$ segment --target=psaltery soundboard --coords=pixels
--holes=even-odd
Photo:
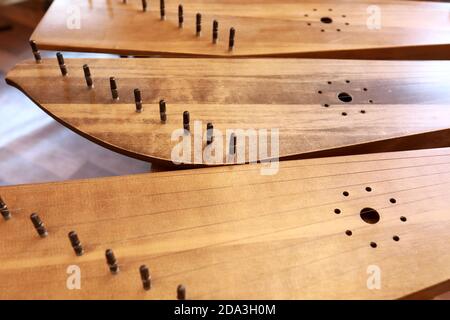
[[[427,297],[450,290],[450,206],[450,148],[281,162],[278,173],[273,175],[260,175],[265,164],[208,168],[195,170],[164,172],[131,176],[44,184],[1,187],[2,213],[9,212],[10,220],[0,220],[0,299],[177,299],[256,299],[393,299],[409,297]],[[141,278],[141,269],[149,271]],[[30,220],[31,213],[36,227]]]
[[[64,125],[87,138],[108,148],[130,156],[164,165],[173,165],[173,153],[183,140],[192,148],[178,161],[186,165],[218,165],[266,160],[276,158],[287,159],[449,146],[450,110],[450,62],[423,62],[275,59],[79,59],[63,61],[60,55],[60,67],[55,60],[45,60],[40,64],[30,61],[17,65],[7,76],[7,82],[21,90],[46,112]],[[211,161],[202,155],[220,148],[223,152]],[[213,126],[211,144],[207,144],[207,123]],[[261,144],[257,155],[251,147],[265,141],[267,145]],[[185,111],[189,112],[188,131],[183,132],[186,124]],[[257,133],[256,140],[250,140],[251,132]],[[182,130],[181,136],[173,136],[174,132]],[[161,112],[161,99],[164,104]]]
[[[325,58],[382,59],[448,59],[450,52],[450,23],[449,16],[450,4],[414,1],[389,1],[349,0],[337,1],[315,0],[273,0],[251,1],[232,0],[156,1],[128,0],[56,0],[31,37],[37,44],[39,49],[52,50],[116,53],[130,55],[197,56],[223,57],[282,56]]]

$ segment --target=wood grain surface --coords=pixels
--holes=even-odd
[[[154,173],[134,176],[8,187],[0,187],[0,194],[12,213],[10,221],[0,221],[0,299],[175,299],[177,285],[184,284],[188,299],[396,299],[420,292],[425,296],[429,287],[435,295],[450,289],[450,257],[449,253],[450,229],[450,149],[440,149],[281,162],[277,175],[261,175],[261,164]],[[81,290],[67,290],[68,267],[74,265],[81,268]],[[38,213],[48,230],[48,238],[39,238],[29,218],[32,212]],[[143,263],[150,268],[153,285],[150,291],[143,290],[138,269]],[[121,271],[116,276],[110,273],[104,257],[106,248],[114,251]],[[70,231],[77,232],[86,253],[77,258],[67,236]],[[379,289],[368,289],[367,282],[377,267],[381,272]],[[359,214],[365,208],[370,208],[372,222],[379,216],[378,223],[367,224]]]
[[[450,55],[450,21],[449,16],[450,4],[414,1],[392,1],[348,0],[336,1],[304,0],[245,0],[203,0],[183,1],[165,0],[166,21],[161,21],[159,1],[149,1],[148,11],[143,13],[141,0],[129,0],[127,5],[120,0],[56,0],[32,36],[41,49],[117,53],[128,55],[203,56],[226,57],[265,56],[285,56],[327,58],[377,59],[447,59]],[[216,45],[212,43],[212,20],[219,21],[219,41]],[[236,29],[235,50],[229,51],[228,45],[229,31],[232,26]],[[178,6],[181,2],[184,6],[184,28],[178,28]],[[202,13],[202,36],[196,37],[196,13]]]
[[[44,110],[66,126],[97,143],[130,156],[166,165],[172,165],[172,151],[181,139],[171,139],[173,131],[183,128],[183,111],[190,111],[192,153],[184,164],[204,165],[206,159],[195,159],[193,154],[195,140],[200,141],[200,153],[222,146],[225,154],[215,164],[236,163],[239,159],[230,156],[229,146],[230,130],[268,129],[267,156],[258,156],[259,161],[276,156],[271,150],[274,132],[279,129],[279,158],[285,159],[399,150],[417,148],[450,146],[450,61],[422,62],[326,60],[276,59],[174,59],[65,59],[69,74],[63,78],[55,59],[45,60],[40,65],[30,61],[17,65],[7,76],[7,82],[23,91]],[[220,131],[228,138],[214,140],[214,144],[207,147],[204,136],[207,122],[213,123],[216,135]],[[143,113],[135,113],[134,88],[141,89],[144,108]],[[87,88],[82,68],[83,64],[89,64],[95,88]],[[116,76],[120,100],[116,101],[112,99],[109,81],[110,76]],[[250,160],[250,139],[237,140],[246,161]],[[160,121],[159,102],[162,98],[167,102],[167,120],[165,124]],[[340,93],[347,93],[353,101],[345,103],[339,99]],[[202,123],[195,131],[195,121]]]

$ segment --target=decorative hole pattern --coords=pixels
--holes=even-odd
[[[304,17],[309,21],[306,22],[307,26],[327,26],[327,28],[320,28],[320,32],[324,33],[327,32],[334,32],[332,31],[339,32],[344,31],[342,28],[351,25],[347,20],[346,22],[347,15],[345,14],[334,13],[333,8],[330,8],[322,10],[318,10],[317,8],[313,8],[312,11],[304,13]]]
[[[373,100],[366,96],[370,91],[367,86],[362,86],[349,79],[337,81],[326,80],[326,85],[316,91],[316,93],[322,96],[320,105],[324,107],[336,106],[340,106],[348,104],[372,104]],[[340,115],[344,117],[357,114],[364,115],[367,113],[367,109],[361,109],[350,112],[346,110],[340,112]],[[323,101],[322,99],[326,99],[329,101]]]
[[[359,216],[363,222],[369,225],[373,225],[378,223],[381,221],[381,217],[379,213],[374,209],[369,207],[365,207],[359,212]],[[395,233],[391,238],[393,242],[400,242],[400,236]],[[368,245],[372,248],[377,248],[379,244],[375,241],[370,241]],[[344,231],[345,235],[349,237],[353,235],[352,230],[348,229]],[[373,188],[370,186],[366,186],[362,188],[366,192],[372,192]],[[389,198],[389,202],[396,205],[397,201],[395,198]],[[350,195],[349,191],[346,190],[341,193],[346,197],[349,197]],[[342,213],[341,209],[336,208],[334,211],[335,214],[340,214]],[[407,218],[405,216],[401,216],[400,219],[401,222],[406,222]],[[346,215],[354,215],[354,213],[350,212]]]

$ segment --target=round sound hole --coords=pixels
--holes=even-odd
[[[380,221],[380,216],[378,212],[375,209],[371,208],[363,208],[360,212],[360,216],[363,221],[369,224],[375,224]]]
[[[338,94],[338,99],[343,102],[348,103],[352,101],[352,96],[349,94],[345,92],[342,92]]]

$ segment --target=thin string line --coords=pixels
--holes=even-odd
[[[337,235],[341,234],[341,232],[337,232],[312,239],[310,240],[299,242],[285,246],[279,247],[271,250],[274,251],[278,251],[296,247],[304,245],[311,242],[315,242],[318,240],[322,240],[333,237]],[[218,265],[231,265],[237,260],[233,258],[233,262],[219,262],[212,264],[208,264],[198,268],[188,270],[184,270],[179,272],[166,275],[158,278],[159,279],[169,278],[180,274],[194,272],[204,269],[207,269],[213,266]],[[321,259],[314,260],[302,265],[304,266],[312,264],[319,261],[328,259],[335,256],[341,255],[342,253],[346,253],[358,250],[367,246],[359,246],[347,251],[342,252],[338,252]],[[259,257],[270,256],[273,254],[266,251],[261,253],[263,254],[247,255],[243,256],[238,260],[242,261]],[[432,210],[428,210],[414,214],[419,215],[434,211]],[[292,229],[300,229],[304,226],[300,226]],[[393,221],[396,219],[388,219],[385,221]],[[186,251],[195,251],[195,249],[191,250]],[[356,229],[362,229],[361,227]],[[300,266],[298,265],[292,268]],[[234,241],[228,242],[233,243]],[[438,197],[439,195],[434,196]],[[153,257],[150,259],[154,259]]]
[[[302,265],[302,264],[295,265],[281,270],[273,271],[276,272],[281,273],[295,269],[300,268],[303,266],[311,265],[312,264],[323,260],[327,260],[328,258],[337,256],[356,250],[352,250],[348,251],[340,252],[334,255],[329,256],[325,258],[318,259]],[[391,258],[397,256],[394,254],[392,255],[388,255],[384,258],[378,261],[384,261]],[[257,279],[254,279],[249,281],[243,282],[247,284],[257,281]],[[340,273],[340,275],[348,273],[348,271],[343,271],[345,272]],[[359,246],[361,247],[357,247],[357,249],[360,249],[365,247],[363,246]],[[352,271],[360,267],[356,267],[351,269]],[[313,285],[311,285],[303,287],[306,288],[310,287]],[[430,211],[426,211],[422,213],[425,213]],[[431,224],[428,228],[432,227]],[[262,273],[265,274],[269,274],[267,273]],[[421,228],[423,228],[422,225]]]
[[[166,232],[159,233],[124,239],[116,241],[92,243],[97,246],[109,244],[123,244],[130,241],[142,240],[148,238],[154,237],[160,235],[173,233],[196,229],[201,228],[209,227],[213,225],[217,225],[229,223],[234,222],[239,222],[247,220],[257,219],[275,214],[278,214],[291,212],[320,207],[323,205],[313,206],[298,208],[291,209],[272,212],[262,215],[251,217],[244,219],[237,219],[220,222],[207,225],[197,226],[191,228],[187,228],[175,230],[171,230]],[[399,190],[396,192],[401,192],[421,189],[426,188],[431,186],[435,186],[449,184],[450,182],[445,182],[445,183],[425,185],[423,186]],[[401,205],[409,204],[426,199],[436,198],[427,196],[426,198],[412,201],[405,202]],[[329,220],[323,220],[305,225],[303,226],[307,226],[328,221]],[[372,197],[378,197],[389,193],[384,193],[382,194],[375,195]],[[231,242],[247,239],[245,236],[245,238],[234,240]],[[361,197],[351,201],[359,200],[367,197]],[[391,208],[391,206],[380,208],[383,209]],[[261,236],[259,235],[249,237],[251,238]],[[268,233],[267,234],[277,233],[278,231],[274,232]],[[337,218],[342,218],[346,216],[344,216]],[[32,251],[35,253],[39,251]],[[222,244],[226,244],[226,242]]]
[[[189,273],[209,268],[216,265],[224,265],[230,263],[222,262],[217,262],[219,263],[209,264],[196,269],[185,270],[178,272],[162,276],[157,278],[158,280],[173,277],[178,275],[183,274]],[[318,238],[313,239],[299,243],[278,248],[272,250],[284,250],[311,242],[317,241],[317,239],[323,239],[335,236],[341,233],[338,232]],[[326,258],[317,259],[303,265],[309,265],[325,259],[361,249],[366,247],[364,246],[359,246],[351,250],[337,253]],[[174,253],[173,255],[207,248],[223,244],[217,244],[200,248],[192,249],[181,252]],[[272,254],[263,253],[250,256],[244,256],[244,260],[251,258],[268,255]],[[133,263],[144,260],[140,257],[138,261],[137,257],[136,259],[127,259],[127,263]],[[102,276],[84,277],[90,280],[99,279],[104,277],[104,275],[100,275]],[[423,214],[434,211],[432,210],[428,210],[414,214],[417,215]],[[37,283],[51,283],[55,282],[51,280],[49,281],[40,281]],[[152,257],[149,259],[156,259],[162,256],[157,256],[156,257]],[[301,265],[291,267],[295,269],[301,266]],[[382,260],[382,261],[391,257],[393,256],[389,256]],[[389,219],[386,221],[394,221],[394,219]],[[437,195],[430,198],[438,197],[441,195]],[[249,283],[255,281],[255,280],[247,282]],[[421,200],[427,199],[429,197],[422,199]],[[421,226],[417,228],[424,228]],[[281,270],[276,272],[282,272]],[[231,243],[235,241],[231,241]],[[235,259],[232,261],[236,261]],[[342,273],[345,274],[346,272]]]
[[[97,243],[93,243],[96,245],[114,244],[117,243],[123,244],[127,242],[146,239],[152,237],[185,231],[190,230],[208,227],[215,225],[219,225],[224,224],[235,222],[239,222],[251,220],[269,216],[276,214],[281,214],[315,208],[322,206],[310,206],[308,207],[296,208],[292,209],[270,212],[266,214],[250,217],[243,219],[235,219],[212,224],[199,226],[177,230],[170,230],[170,231],[153,234],[148,235],[144,235],[136,237],[132,237],[120,240],[107,242]],[[422,189],[431,186],[437,185],[435,184],[418,187],[400,190],[397,192],[401,192]],[[400,205],[407,204],[432,198],[428,196],[422,199],[406,202]],[[328,220],[321,220],[312,224],[321,223]],[[381,209],[391,208],[392,206],[387,207],[382,207]],[[450,182],[446,182],[442,185],[450,184]],[[380,194],[376,196],[381,196],[386,194]],[[365,199],[363,198],[359,198],[355,200]],[[309,226],[309,224],[304,226]]]
[[[332,177],[337,177],[343,175],[367,173],[379,172],[402,169],[423,168],[431,166],[433,167],[437,165],[449,165],[450,163],[437,163],[433,164],[429,164],[414,166],[399,167],[386,169],[363,171],[330,175],[316,176],[303,178],[279,180],[272,182],[263,182],[251,184],[239,184],[235,185],[233,184],[222,187],[198,189],[183,191],[177,191],[165,193],[147,193],[134,196],[128,196],[104,198],[95,202],[100,205],[102,202],[106,202],[113,198],[115,200],[126,199],[131,202],[134,198],[138,199],[147,196],[155,197],[163,195],[187,193],[217,190],[234,188],[232,187],[270,184],[286,182],[310,180]],[[154,212],[150,214],[138,215],[129,215],[125,217],[121,217],[114,219],[117,220],[141,216],[154,215],[166,212],[173,211],[173,210]],[[62,210],[68,207],[56,205],[52,206],[46,206],[47,209],[54,208],[58,208]],[[370,181],[365,183],[377,183],[389,181],[394,181],[392,180],[382,180],[380,181]],[[203,206],[197,206],[184,208],[182,210],[197,208],[206,208]],[[330,190],[336,188],[327,188],[323,189],[317,189],[313,191],[322,190]],[[346,185],[338,188],[352,187],[356,185]],[[82,225],[91,223],[93,222],[86,222],[74,225]],[[234,202],[226,202],[218,204],[221,205]],[[217,206],[217,204],[205,206],[206,207]],[[95,221],[105,221],[111,219],[103,219]],[[55,227],[68,226],[64,224]],[[16,213],[18,212],[11,209],[12,213]],[[428,176],[426,175],[420,175],[415,177]],[[448,171],[444,171],[443,173],[448,173]],[[279,196],[287,196],[285,194]],[[174,209],[178,211],[182,209]],[[362,184],[355,184],[360,185]],[[241,201],[234,201],[239,202]]]
[[[163,177],[177,177],[192,176],[207,175],[225,173],[230,173],[255,171],[259,171],[262,165],[249,164],[244,166],[235,166],[232,171],[228,170],[215,170],[211,172],[205,172],[205,170],[195,170],[183,171],[186,173],[175,174],[172,172],[158,172],[151,175],[147,174],[137,174],[129,177],[137,179],[146,179],[150,177],[153,179],[157,179]],[[429,158],[446,157],[450,156],[450,153],[445,154],[405,157],[367,160],[345,161],[332,162],[328,163],[315,163],[307,165],[302,164],[298,165],[286,165],[289,163],[295,163],[309,161],[308,159],[300,160],[295,160],[280,162],[282,165],[282,169],[289,168],[294,168],[328,166],[353,163],[361,163],[380,162],[396,160],[420,159]],[[75,182],[65,181],[61,182],[52,183],[52,185],[73,185]],[[92,180],[87,179],[76,182],[77,185],[92,184]],[[117,177],[108,177],[106,178],[99,178],[98,181],[102,182],[108,180],[117,180]],[[351,158],[348,156],[336,157],[339,158]],[[18,187],[3,187],[6,188],[17,189]],[[441,148],[449,151],[450,151],[450,148]],[[352,156],[355,157],[362,157],[362,155]],[[212,167],[211,169],[216,169],[216,167]],[[47,183],[42,185],[48,185]],[[23,185],[19,188],[23,188]],[[321,160],[326,158],[322,158]]]
[[[52,229],[57,229],[70,226],[78,226],[87,225],[100,222],[124,220],[125,219],[136,218],[148,216],[161,215],[167,213],[185,210],[201,209],[217,207],[243,202],[251,202],[260,201],[260,197],[248,200],[244,200],[228,201],[217,203],[210,205],[186,207],[177,209],[162,210],[145,214],[128,215],[123,217],[99,219],[80,223],[70,224],[62,224],[52,227]],[[320,191],[328,191],[368,184],[366,183],[365,183],[335,187],[320,189],[316,189],[305,192],[294,192],[265,197],[265,199],[273,199],[290,196],[300,195],[302,194]],[[391,179],[376,181],[376,183],[380,183],[405,180],[422,177],[425,177],[450,173],[450,171],[421,175],[414,175],[406,177]],[[311,208],[340,203],[344,201],[339,201],[337,202],[333,202],[323,203],[310,207]],[[381,194],[373,194],[373,196],[390,194],[394,192],[405,191],[402,189]],[[355,200],[368,198],[369,196],[357,198]],[[437,184],[432,184],[428,186],[439,185]]]

